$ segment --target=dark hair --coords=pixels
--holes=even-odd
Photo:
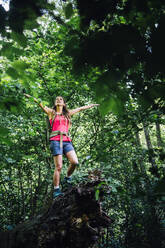
[[[65,104],[65,106],[63,106],[63,108],[62,113],[69,122],[69,125],[71,125],[71,119],[68,108],[67,108],[65,99],[62,97]],[[56,117],[56,106],[55,105],[53,106],[54,114]]]

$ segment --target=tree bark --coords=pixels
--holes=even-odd
[[[138,159],[138,161],[137,161],[140,166],[140,171],[145,177],[146,178],[148,179],[145,167],[145,164],[144,164],[142,155],[140,155]],[[135,134],[136,144],[137,149],[142,149],[141,144],[139,133],[138,130]]]
[[[159,120],[158,119],[155,123],[156,127],[156,133],[157,141],[157,145],[159,148],[163,148],[163,142],[161,136],[161,132]]]
[[[144,132],[147,146],[149,153],[149,160],[153,168],[154,167],[156,168],[157,166],[155,160],[153,156],[154,156],[154,152],[151,141],[148,128],[145,124],[143,124]]]
[[[111,221],[109,217],[103,212],[101,208],[100,201],[96,199],[96,190],[99,190],[100,196],[101,198],[105,192],[100,186],[100,181],[94,181],[92,182],[87,182],[86,184],[73,187],[66,191],[63,196],[60,196],[55,199],[53,203],[46,212],[22,224],[19,224],[13,231],[7,232],[0,232],[0,248],[70,248],[87,248],[96,242],[100,234],[101,229],[110,225]]]

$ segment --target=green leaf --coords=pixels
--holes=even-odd
[[[34,19],[30,20],[29,19],[25,21],[24,29],[25,28],[26,29],[30,29],[31,30],[35,28],[38,28],[39,26],[38,22]]]
[[[2,137],[6,137],[7,136],[9,132],[8,128],[7,128],[0,126],[0,136]]]
[[[113,113],[119,115],[124,112],[124,106],[122,101],[118,98],[112,95],[108,98],[107,98],[101,102],[100,101],[100,105],[99,109],[102,115],[104,116],[109,112],[111,111]]]
[[[32,96],[28,98],[28,102],[34,103],[34,98]]]
[[[123,16],[119,16],[120,22],[123,24],[127,23],[126,22],[125,18]]]
[[[72,16],[74,12],[73,11],[73,7],[71,3],[69,3],[65,6],[64,11],[66,19],[68,19]]]
[[[16,70],[12,67],[9,67],[6,72],[8,75],[14,79],[16,79],[20,76],[19,75]]]
[[[95,192],[95,199],[98,200],[99,200],[99,194],[100,192],[98,188]]]
[[[9,139],[11,138],[1,137],[0,138],[1,142],[2,142],[10,146],[13,144],[11,140]]]
[[[26,47],[27,43],[27,40],[25,36],[23,35],[25,34],[20,34],[13,31],[11,34],[11,38],[15,40],[17,42],[18,42],[19,45],[23,47]]]
[[[10,106],[10,110],[11,112],[16,114],[17,112],[18,114],[18,108],[15,106]]]
[[[21,71],[21,72],[28,68],[27,62],[26,64],[24,61],[18,60],[12,63],[13,69],[14,67],[17,71]]]
[[[17,56],[22,54],[23,52],[24,51],[20,49],[12,46],[13,44],[9,42],[8,42],[4,44],[0,52],[1,56],[5,56],[10,59],[11,58],[13,58],[16,54]]]

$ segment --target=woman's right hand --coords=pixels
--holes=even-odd
[[[35,102],[39,105],[44,112],[48,115],[49,119],[52,119],[53,113],[53,109],[46,107],[47,106],[44,107],[41,102],[40,103],[38,99],[37,101],[37,99],[33,97],[28,94],[24,93],[24,96],[28,98],[32,98],[34,101]]]
[[[38,100],[37,99],[33,97],[28,94],[24,93],[24,97],[25,96],[28,98],[33,98],[33,99],[37,104],[38,102]]]
[[[24,96],[26,96],[28,98],[32,97],[31,96],[25,93],[24,92]]]

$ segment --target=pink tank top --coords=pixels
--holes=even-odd
[[[55,119],[53,123],[52,131],[60,131],[69,133],[68,132],[69,126],[69,122],[68,119],[64,118],[66,117],[62,115],[56,115]],[[58,136],[55,136],[49,139],[52,140],[60,141],[60,135],[56,135]],[[63,135],[63,141],[71,141],[71,139],[65,135]],[[50,121],[50,125],[52,125],[52,119],[48,120]]]

